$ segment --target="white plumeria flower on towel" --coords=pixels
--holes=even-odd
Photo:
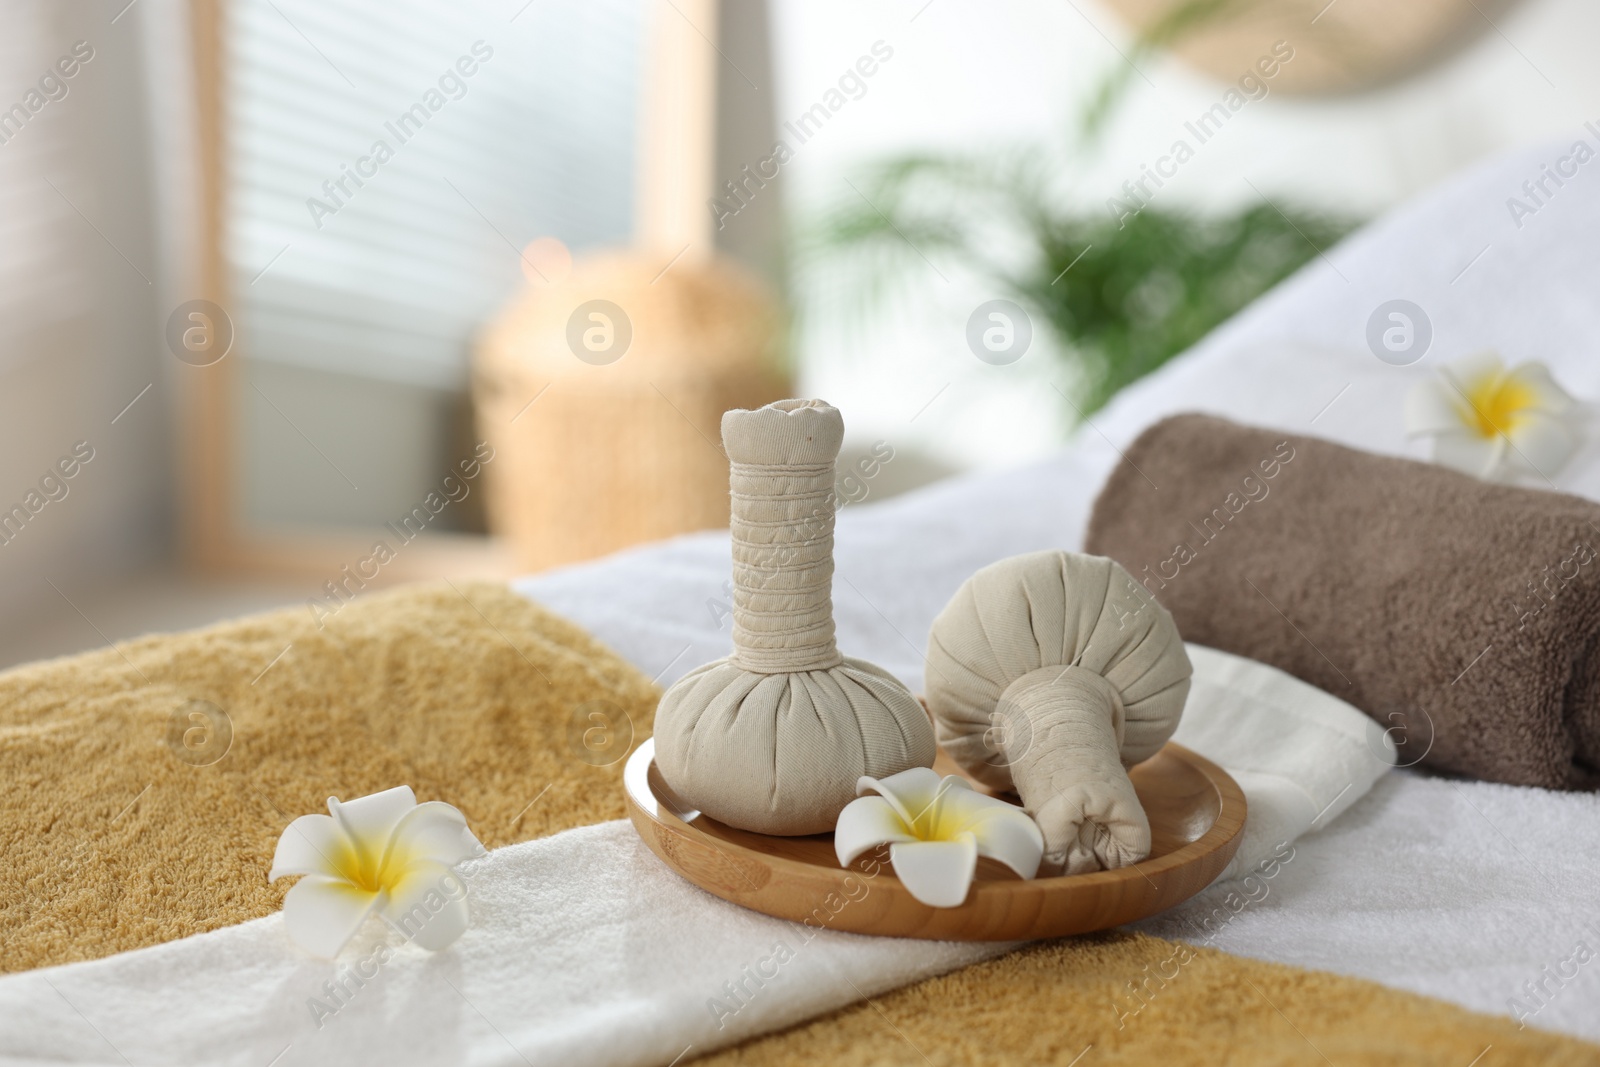
[[[268,880],[301,875],[284,900],[284,922],[290,938],[312,955],[334,958],[365,920],[375,911],[419,946],[436,952],[452,943],[466,929],[468,912],[463,883],[454,866],[485,851],[456,807],[436,800],[419,805],[410,786],[401,786],[346,802],[329,797],[329,815],[314,814],[297,817],[280,836]]]
[[[843,809],[836,824],[834,843],[839,863],[846,866],[866,851],[888,843],[894,872],[915,899],[932,907],[957,907],[966,900],[980,854],[997,860],[1026,880],[1036,875],[1044,849],[1043,835],[1032,818],[1018,807],[972,790],[965,780],[956,776],[942,777],[930,768],[912,768],[880,780],[863,776],[857,782],[858,797]]]
[[[1521,473],[1550,476],[1560,469],[1578,448],[1581,409],[1555,381],[1543,362],[1526,362],[1508,370],[1495,354],[1484,354],[1441,368],[1438,377],[1419,383],[1407,397],[1405,415],[1408,436],[1432,436],[1434,462],[1486,479]]]

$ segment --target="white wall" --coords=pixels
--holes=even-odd
[[[1093,0],[995,0],[979,5],[946,0],[773,0],[779,122],[809,108],[875,40],[891,45],[895,55],[869,80],[866,96],[850,102],[795,153],[782,178],[791,225],[804,228],[825,203],[851,192],[842,180],[866,161],[903,151],[980,152],[1022,142],[1061,143],[1060,132],[1073,124],[1085,94],[1119,58],[1129,38],[1124,26]],[[1600,70],[1591,49],[1600,36],[1600,7],[1589,0],[1526,0],[1456,56],[1402,84],[1364,94],[1318,99],[1273,95],[1244,107],[1160,193],[1163,205],[1228,206],[1256,198],[1247,180],[1274,199],[1371,215],[1479,159],[1531,141],[1578,134],[1583,120],[1600,118]],[[962,331],[971,309],[995,294],[957,275],[944,283],[930,269],[919,281],[926,300],[868,334],[830,322],[800,335],[805,390],[840,405],[854,436],[882,436],[966,467],[1010,462],[1049,450],[1068,431],[1067,406],[1050,386],[1066,378],[1039,340],[1021,361],[1005,368],[981,365],[966,348]],[[1063,160],[1062,172],[1073,175],[1066,199],[1093,211],[1169,146],[1187,120],[1216,102],[1225,86],[1165,58],[1144,66],[1153,88],[1138,79],[1097,161]]]

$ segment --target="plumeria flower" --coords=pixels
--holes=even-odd
[[[1440,369],[1440,376],[1418,384],[1407,397],[1405,416],[1408,436],[1432,436],[1434,462],[1488,479],[1519,473],[1550,476],[1571,458],[1579,444],[1580,408],[1554,380],[1545,364],[1529,361],[1508,370],[1495,354],[1483,354]]]
[[[313,955],[334,958],[370,914],[377,912],[416,944],[435,952],[451,944],[466,929],[468,914],[463,882],[452,868],[485,852],[457,808],[437,800],[419,805],[410,786],[401,786],[346,802],[329,797],[329,815],[314,814],[297,817],[280,836],[268,881],[291,875],[304,876],[285,895],[284,922],[291,939]]]
[[[961,906],[969,893],[979,854],[997,860],[1025,879],[1034,877],[1040,864],[1045,843],[1037,824],[1020,808],[975,791],[959,776],[942,777],[930,768],[913,768],[880,780],[864,776],[857,781],[858,798],[845,807],[837,820],[834,841],[838,861],[845,867],[866,851],[888,843],[893,871],[915,899],[931,907]]]

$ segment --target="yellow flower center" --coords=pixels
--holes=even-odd
[[[1484,376],[1467,388],[1466,397],[1470,409],[1465,419],[1470,428],[1486,439],[1507,435],[1515,429],[1524,412],[1534,407],[1537,401],[1535,391],[1514,375],[1502,372],[1494,372]]]
[[[347,836],[344,846],[337,855],[331,858],[333,868],[339,877],[354,887],[369,893],[392,891],[416,856],[413,849],[391,847],[385,856],[382,843],[350,840]]]
[[[932,801],[920,812],[911,812],[912,818],[905,824],[907,832],[926,842],[938,842],[954,840],[969,829],[967,821],[956,816],[945,803],[945,797],[953,787],[942,782]]]
[[[346,837],[337,855],[330,857],[333,869],[338,876],[355,887],[368,892],[376,892],[383,888],[377,881],[377,857],[370,855],[370,850],[363,847],[361,843],[353,841]]]

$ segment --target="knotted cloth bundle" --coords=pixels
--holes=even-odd
[[[721,430],[730,465],[734,653],[686,674],[665,693],[656,712],[656,762],[678,799],[728,825],[772,835],[800,835],[832,831],[840,810],[856,796],[856,783],[862,775],[878,778],[934,762],[933,730],[916,698],[891,674],[872,664],[842,656],[836,647],[831,598],[835,463],[843,438],[843,419],[835,408],[817,400],[786,400],[752,411],[725,412]]]
[[[1600,505],[1566,494],[1483,482],[1435,465],[1365,453],[1313,438],[1247,427],[1213,417],[1186,415],[1162,420],[1139,436],[1100,494],[1088,529],[1087,546],[1119,560],[1168,607],[1187,639],[1270,663],[1360,707],[1400,744],[1400,759],[1491,781],[1566,789],[1600,787],[1600,566]]]
[[[1155,754],[1175,731],[1187,696],[1192,667],[1169,614],[1112,559],[1050,550],[1012,557],[981,569],[961,587],[932,625],[927,658],[927,699],[942,747],[969,773],[992,788],[1015,789],[1045,835],[1047,868],[1072,874],[1133,864],[1149,855],[1152,830],[1125,769]]]

